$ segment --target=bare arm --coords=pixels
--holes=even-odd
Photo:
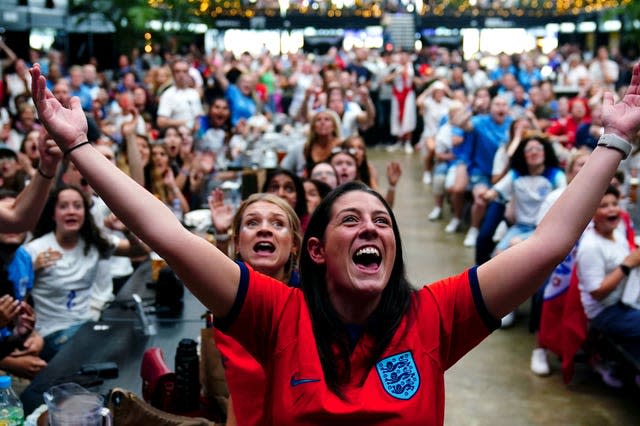
[[[134,108],[132,112],[133,117],[131,121],[123,124],[121,133],[123,134],[125,141],[130,177],[140,185],[144,187],[144,170],[139,150],[137,145],[136,134],[135,134],[137,119],[137,112]]]
[[[358,88],[360,96],[364,103],[365,110],[357,117],[358,124],[361,129],[365,130],[369,128],[374,124],[375,120],[375,107],[369,93],[367,86],[363,85]]]
[[[599,147],[593,151],[588,161],[544,218],[531,238],[507,250],[478,268],[478,279],[483,298],[490,313],[498,318],[509,312],[535,292],[554,267],[563,259],[579,237],[593,214],[622,157],[621,153],[614,149]],[[640,124],[640,68],[636,63],[631,83],[621,103],[613,105],[613,94],[607,93],[604,99],[603,118],[606,133],[612,133],[630,141]]]
[[[35,175],[28,186],[22,191],[11,205],[0,205],[0,232],[21,232],[29,230],[33,228],[37,222],[48,197],[50,188],[55,176],[60,158],[61,158],[61,153],[52,140],[45,141],[39,140],[38,147],[41,158],[39,167],[39,171]]]
[[[187,231],[164,204],[122,172],[91,146],[87,144],[71,152],[69,156],[85,178],[124,224],[167,261],[195,295],[217,316],[226,316],[234,302],[240,277],[239,267],[211,244]],[[71,98],[71,109],[64,108],[46,87],[46,82],[37,64],[31,70],[33,78],[33,98],[42,122],[62,149],[75,146],[86,139],[87,123],[78,98]]]

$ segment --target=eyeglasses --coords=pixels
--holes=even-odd
[[[334,155],[340,153],[345,153],[355,157],[357,153],[357,150],[353,148],[334,147],[331,151],[331,154]]]
[[[524,153],[542,152],[545,149],[541,146],[537,146],[533,145],[535,146],[529,146],[524,149]]]
[[[337,176],[333,170],[320,170],[318,171],[314,171],[311,176],[312,179],[315,179],[326,176],[333,177]]]

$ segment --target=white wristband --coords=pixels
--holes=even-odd
[[[629,142],[614,134],[610,133],[606,133],[600,137],[597,145],[605,147],[611,149],[617,150],[623,154],[623,160],[627,158],[632,148],[632,146]]]

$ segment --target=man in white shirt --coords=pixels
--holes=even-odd
[[[591,64],[589,68],[589,73],[593,83],[597,83],[604,87],[607,90],[615,90],[615,84],[619,77],[619,67],[617,63],[609,58],[609,54],[607,48],[603,46],[598,48],[596,57]]]
[[[191,79],[189,72],[189,64],[183,59],[177,59],[172,65],[172,70],[174,85],[167,89],[161,96],[159,100],[157,124],[159,128],[163,129],[169,127],[177,127],[184,125],[193,131],[196,131],[197,117],[204,115],[200,95],[197,90],[189,86]]]

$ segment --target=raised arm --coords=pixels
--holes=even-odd
[[[591,154],[588,161],[543,219],[532,237],[502,253],[478,268],[478,278],[483,298],[490,313],[499,318],[511,311],[535,292],[556,265],[564,258],[581,234],[594,213],[606,188],[614,174],[623,155],[616,149],[599,146]],[[623,99],[614,106],[612,93],[606,93],[603,102],[604,135],[615,135],[627,141],[631,141],[640,125],[640,66],[635,64],[631,82]]]
[[[51,186],[56,174],[59,161],[61,157],[61,153],[53,141],[41,139],[38,143],[38,148],[40,152],[40,161],[38,170],[28,186],[22,191],[11,205],[0,205],[0,232],[22,232],[32,229],[38,221],[43,208],[47,200]]]
[[[46,82],[37,64],[31,70],[33,81],[33,100],[38,110],[40,119],[56,142],[69,157],[94,189],[104,200],[116,216],[132,231],[168,262],[173,269],[206,307],[220,317],[228,313],[235,299],[240,275],[239,267],[211,244],[187,231],[164,204],[122,172],[89,144],[82,144],[86,139],[87,123],[78,98],[72,97],[69,109],[63,107],[46,87]]]

